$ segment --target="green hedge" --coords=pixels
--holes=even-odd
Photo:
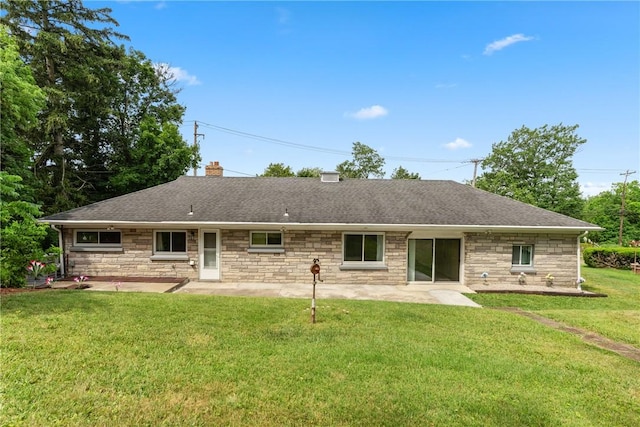
[[[602,268],[631,269],[631,264],[636,260],[635,262],[640,262],[640,248],[616,247],[588,247],[583,250],[583,257],[586,264],[591,267]]]

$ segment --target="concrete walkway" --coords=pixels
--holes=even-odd
[[[463,294],[476,293],[523,293],[547,295],[578,296],[606,296],[573,288],[534,286],[529,285],[525,286],[497,284],[463,286],[458,284],[416,284],[400,286],[378,284],[374,285],[361,285],[327,284],[321,282],[316,284],[316,299],[340,299],[373,300],[480,307],[477,303],[468,298]],[[111,291],[128,292],[179,293],[255,297],[312,298],[313,284],[243,283],[228,283],[195,281],[187,282],[186,278],[167,279],[163,278],[141,278],[93,277],[86,282],[89,291]],[[75,285],[72,280],[54,282],[53,288],[64,288]]]
[[[461,285],[446,285],[442,286],[426,285],[410,285],[404,286],[382,285],[343,285],[317,283],[316,288],[316,299],[338,299],[375,300],[453,305],[475,307],[481,307],[461,293],[475,293],[470,289]],[[233,296],[266,297],[312,298],[313,284],[281,284],[259,283],[223,283],[194,281],[186,284],[175,291],[177,293],[184,293]]]

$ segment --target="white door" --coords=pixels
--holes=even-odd
[[[199,278],[202,280],[215,280],[219,279],[219,232],[211,230],[201,230],[199,242]]]

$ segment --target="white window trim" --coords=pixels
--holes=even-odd
[[[251,230],[249,233],[249,247],[247,251],[249,253],[284,253],[284,232],[277,230]],[[258,233],[267,234],[267,243],[258,245],[253,244],[253,235]],[[280,234],[280,244],[268,244],[268,233],[273,234]]]
[[[122,242],[122,231],[114,229],[75,229],[73,232],[73,244],[69,251],[78,252],[102,251],[119,252],[123,251]],[[120,243],[85,243],[81,241],[78,241],[78,233],[85,233],[83,232],[92,233],[98,233],[98,240],[101,232],[112,232],[120,234]]]
[[[388,269],[385,263],[386,255],[386,236],[384,232],[351,231],[347,232],[343,232],[341,240],[341,257],[342,263],[340,266],[340,270],[348,270],[367,269],[365,270]],[[345,235],[359,235],[363,237],[366,235],[371,235],[382,236],[382,259],[379,261],[348,261],[344,260],[345,248]]]
[[[513,243],[511,250],[511,258],[513,255],[513,248],[517,246],[520,247],[520,257],[519,261],[521,261],[522,255],[522,247],[527,246],[531,248],[531,258],[529,264],[511,264],[511,273],[518,273],[522,272],[527,273],[536,273],[535,266],[535,244],[519,243]]]

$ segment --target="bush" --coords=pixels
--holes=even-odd
[[[631,269],[631,264],[640,260],[640,258],[637,258],[640,248],[615,247],[591,247],[583,249],[583,259],[588,266],[598,268],[602,268]]]

